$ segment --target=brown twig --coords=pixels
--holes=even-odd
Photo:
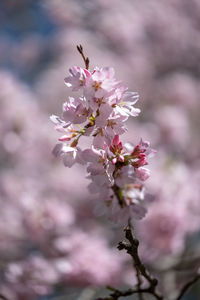
[[[4,300],[8,300],[4,295],[0,294],[0,299]]]
[[[89,58],[87,57],[85,57],[83,50],[83,49],[82,45],[77,45],[77,49],[78,51],[81,55],[83,59],[85,64],[85,67],[88,71],[89,67]]]
[[[193,284],[195,284],[200,278],[200,274],[197,274],[194,278],[185,284],[182,288],[179,294],[175,300],[180,300],[183,296]]]
[[[138,281],[137,285],[137,289],[140,290],[141,290],[142,283],[142,279],[140,273],[140,272],[136,265],[135,264],[136,271],[137,283]],[[143,293],[138,293],[138,299],[141,300],[145,300],[143,296]]]
[[[126,250],[128,254],[130,254],[133,260],[133,263],[136,269],[136,275],[138,280],[137,287],[136,289],[129,289],[126,291],[121,291],[114,288],[108,288],[113,291],[108,297],[104,298],[99,298],[96,300],[117,300],[121,297],[129,296],[135,294],[139,294],[141,295],[145,293],[148,293],[152,295],[158,300],[163,300],[163,296],[159,295],[157,291],[156,292],[156,287],[158,283],[157,279],[152,277],[148,272],[142,262],[139,256],[138,251],[139,241],[134,237],[133,236],[130,225],[124,229],[125,233],[125,237],[130,242],[128,243],[124,241],[119,243],[117,249],[121,250],[125,249]],[[149,287],[145,288],[141,288],[142,283],[141,278],[142,275],[148,282],[149,283]],[[142,299],[142,297],[139,298]]]
[[[156,287],[158,283],[157,279],[152,277],[146,269],[143,263],[142,263],[138,253],[139,241],[133,236],[130,225],[125,228],[125,235],[126,238],[129,242],[129,244],[125,243],[127,242],[120,242],[118,246],[119,251],[120,250],[124,249],[126,250],[128,254],[130,254],[133,260],[133,261],[137,271],[138,270],[142,277],[143,276],[149,283],[149,287],[148,289],[149,291],[156,299],[161,300],[164,298],[156,292]]]
[[[95,300],[117,300],[121,297],[124,297],[129,296],[134,294],[138,294],[147,293],[152,294],[150,286],[149,288],[139,289],[129,289],[125,291],[121,291],[113,288],[112,287],[113,293],[109,295],[110,296],[103,298],[99,298]]]

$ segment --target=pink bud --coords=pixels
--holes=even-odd
[[[120,154],[118,158],[120,162],[124,162],[124,157],[121,155]]]
[[[116,156],[115,158],[112,159],[112,164],[116,164],[117,160]]]
[[[119,150],[122,150],[123,149],[122,142],[119,142],[118,147]]]
[[[119,135],[115,135],[113,139],[112,144],[117,146],[120,142]]]
[[[68,141],[72,138],[66,135],[64,135],[62,136],[57,140],[62,141]]]

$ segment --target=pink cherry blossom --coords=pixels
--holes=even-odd
[[[73,66],[75,67],[70,68],[69,73],[70,71],[70,76],[65,78],[65,83],[67,86],[72,88],[72,91],[76,91],[82,88],[86,85],[86,79],[87,79],[91,76],[89,71],[85,69],[83,69],[79,67]]]
[[[141,180],[144,181],[148,179],[150,175],[150,173],[149,169],[141,167],[139,169],[138,167],[135,171],[136,177]]]
[[[145,215],[146,209],[143,204],[144,192],[143,184],[139,183],[148,179],[150,175],[149,170],[142,167],[148,164],[147,158],[154,152],[150,147],[150,143],[141,141],[137,146],[131,146],[127,149],[127,145],[123,146],[119,136],[128,130],[124,123],[131,116],[137,116],[141,110],[135,108],[134,105],[138,100],[139,96],[136,92],[128,92],[126,87],[114,78],[114,68],[96,68],[92,71],[85,70],[77,67],[70,68],[70,76],[65,79],[67,86],[72,87],[73,92],[82,89],[83,97],[75,98],[69,97],[68,101],[63,104],[63,120],[55,116],[51,118],[58,128],[55,128],[65,134],[58,139],[64,144],[57,144],[53,151],[56,156],[62,156],[64,165],[70,167],[76,163],[86,162],[87,166],[88,177],[92,182],[90,185],[90,191],[98,193],[100,198],[105,197],[105,191],[107,191],[106,199],[101,200],[118,203],[119,211],[129,207],[131,208],[127,210],[129,217],[136,217],[141,218]],[[81,149],[78,145],[80,139],[87,132],[86,136],[92,134],[93,138],[91,148]],[[76,130],[74,126],[81,128]],[[71,144],[67,144],[68,140]]]
[[[114,77],[114,69],[112,68],[107,67],[99,69],[97,66],[92,73],[90,78],[88,80],[88,89],[85,89],[85,93],[86,97],[91,97],[100,98],[111,95],[115,90],[115,86],[116,88],[119,84],[120,83],[116,81]]]

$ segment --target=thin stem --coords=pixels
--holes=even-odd
[[[121,187],[120,189],[115,183],[112,187],[112,189],[114,193],[117,198],[118,202],[121,208],[122,206],[123,208],[123,196],[121,191]]]
[[[124,297],[129,296],[134,294],[138,294],[147,293],[152,294],[152,290],[151,292],[150,288],[138,289],[129,289],[125,291],[120,291],[116,289],[112,288],[113,292],[110,296],[103,298],[99,298],[95,300],[117,300],[121,297]]]
[[[138,284],[137,282],[138,291],[139,290],[141,290],[142,280],[139,269],[135,266],[136,270],[136,275]],[[140,300],[144,300],[143,293],[138,293],[138,299]]]
[[[77,49],[78,51],[81,55],[83,59],[85,64],[85,67],[88,71],[89,67],[89,58],[87,57],[85,57],[83,50],[83,49],[82,45],[80,45],[78,46],[77,44]]]
[[[183,296],[193,284],[195,284],[200,278],[200,274],[197,274],[193,279],[185,284],[181,290],[177,298],[176,299],[176,300],[180,300]]]
[[[0,299],[4,300],[8,300],[4,295],[0,294]]]

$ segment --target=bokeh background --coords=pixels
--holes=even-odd
[[[147,184],[149,192],[154,195],[154,200],[149,205],[149,212],[145,219],[135,224],[137,236],[141,243],[140,252],[146,265],[160,278],[160,290],[173,297],[177,291],[200,267],[200,201],[199,197],[200,185],[200,145],[199,141],[200,121],[200,2],[196,0],[141,1],[137,0],[1,0],[0,5],[0,202],[0,292],[10,300],[43,300],[51,299],[89,300],[101,295],[106,295],[105,285],[111,284],[116,287],[129,287],[135,283],[135,276],[129,257],[116,250],[116,243],[123,238],[123,228],[111,223],[102,215],[95,200],[88,192],[85,168],[75,167],[71,169],[64,168],[61,161],[55,159],[51,153],[58,137],[49,119],[49,114],[60,114],[62,104],[70,94],[63,81],[72,65],[84,66],[81,58],[76,49],[76,44],[82,44],[90,61],[91,67],[112,66],[116,69],[116,78],[122,80],[131,90],[140,92],[140,100],[137,105],[142,111],[140,116],[128,123],[129,132],[123,138],[137,144],[140,137],[150,140],[153,148],[159,150],[150,165],[152,175]],[[200,288],[197,284],[183,299],[200,299]]]

